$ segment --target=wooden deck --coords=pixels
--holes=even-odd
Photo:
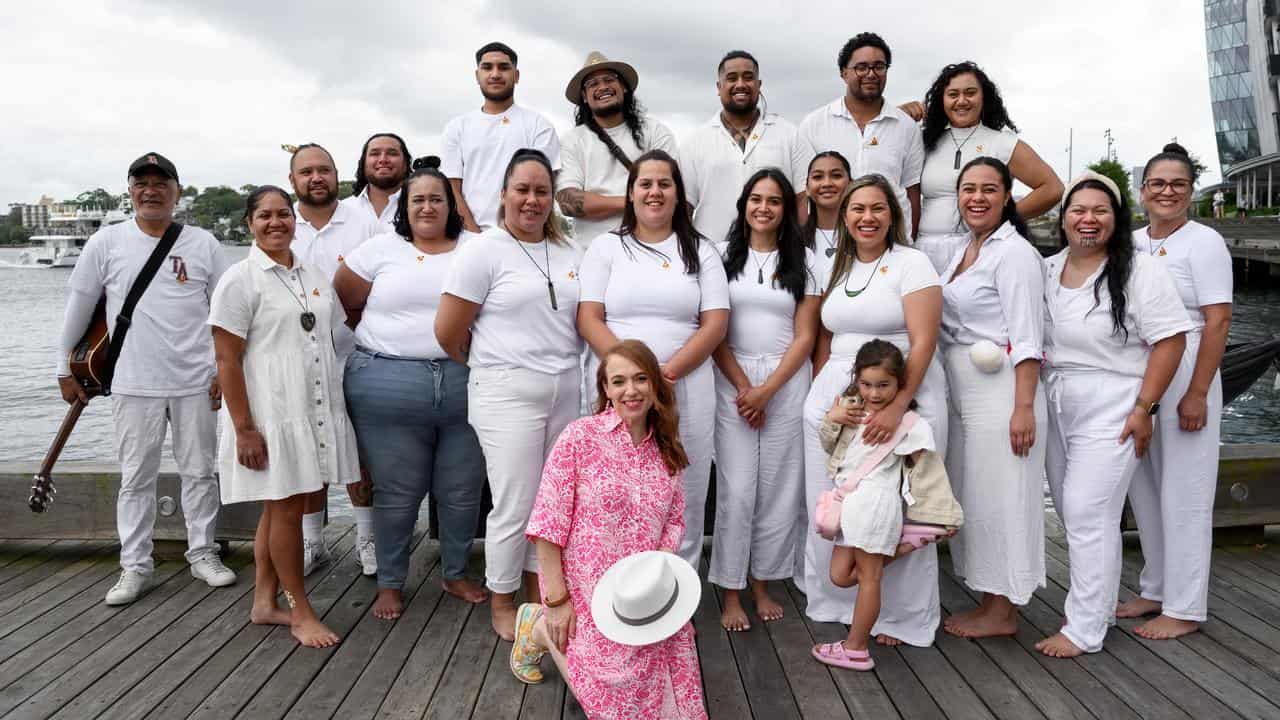
[[[508,645],[491,634],[486,606],[475,608],[441,593],[435,544],[419,540],[413,555],[406,612],[395,624],[377,621],[368,612],[376,587],[349,558],[353,540],[349,526],[329,530],[339,560],[307,579],[312,601],[327,623],[346,638],[337,648],[321,651],[299,649],[285,629],[248,625],[253,556],[247,543],[234,543],[228,563],[242,574],[238,585],[215,591],[192,579],[180,556],[157,564],[158,586],[130,607],[107,608],[101,598],[117,577],[116,546],[106,542],[36,541],[0,543],[0,718],[342,718],[580,718],[585,716],[548,661],[549,682],[526,689],[507,670]],[[934,648],[875,649],[875,673],[832,671],[808,658],[811,644],[844,636],[842,625],[809,623],[800,612],[805,598],[792,588],[780,593],[787,618],[732,636],[719,628],[716,595],[706,592],[695,620],[710,716],[729,720],[791,718],[1192,718],[1280,718],[1280,544],[1215,549],[1210,602],[1212,617],[1202,631],[1177,641],[1149,642],[1132,634],[1133,621],[1124,621],[1107,638],[1106,651],[1074,660],[1048,660],[1032,649],[1033,642],[1058,629],[1067,580],[1066,549],[1053,519],[1048,554],[1049,583],[1025,610],[1018,637],[970,642],[940,633]],[[962,611],[974,605],[974,596],[945,573],[940,582],[944,612]],[[1126,551],[1123,596],[1131,597],[1140,561],[1133,547]]]

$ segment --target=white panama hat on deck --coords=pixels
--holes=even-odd
[[[610,640],[627,646],[640,646],[652,644],[670,637],[688,622],[698,607],[701,595],[701,584],[696,570],[679,556],[664,551],[646,551],[625,557],[608,569],[595,586],[591,602],[592,620],[601,633]]]

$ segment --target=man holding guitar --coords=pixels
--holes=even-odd
[[[69,281],[68,303],[60,343],[58,379],[63,398],[69,403],[85,403],[95,394],[110,394],[122,477],[116,510],[123,573],[104,599],[108,605],[130,604],[152,586],[152,535],[156,512],[156,485],[166,428],[172,429],[174,457],[182,480],[181,502],[188,533],[187,559],[193,576],[215,587],[234,584],[237,576],[219,560],[214,535],[220,496],[214,470],[216,439],[216,412],[222,401],[216,378],[211,334],[206,326],[210,295],[229,263],[218,241],[205,230],[173,223],[173,213],[180,191],[176,167],[160,154],[150,152],[130,164],[127,188],[136,213],[132,220],[101,228],[87,241]],[[73,376],[69,358],[89,328],[96,307],[103,296],[114,365],[102,378]]]

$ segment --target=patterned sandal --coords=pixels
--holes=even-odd
[[[515,634],[509,662],[510,668],[517,679],[526,684],[540,684],[544,678],[538,663],[546,653],[533,639],[533,632],[536,622],[543,616],[543,605],[534,603],[524,603],[517,609]]]
[[[820,644],[813,647],[812,652],[813,657],[824,664],[851,670],[866,671],[872,670],[875,666],[868,650],[849,650],[844,647],[843,641],[839,642]]]

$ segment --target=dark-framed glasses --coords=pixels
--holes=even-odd
[[[1167,189],[1176,194],[1183,194],[1188,192],[1191,188],[1192,184],[1189,180],[1183,179],[1177,179],[1169,181],[1157,178],[1143,180],[1143,187],[1154,194],[1158,194],[1163,192]]]
[[[860,76],[864,76],[873,71],[876,75],[883,75],[889,68],[891,64],[884,62],[879,61],[871,63],[860,62],[848,67],[855,73]]]

